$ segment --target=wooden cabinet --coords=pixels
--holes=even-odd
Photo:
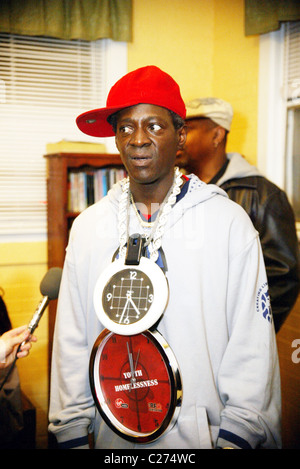
[[[70,227],[74,218],[79,214],[68,211],[68,202],[69,176],[71,172],[79,170],[86,171],[98,168],[102,168],[123,167],[119,155],[113,154],[58,153],[44,155],[47,160],[47,177],[48,223],[48,268],[55,267],[62,267],[63,265]],[[51,359],[52,343],[57,302],[53,300],[49,305],[49,360]]]

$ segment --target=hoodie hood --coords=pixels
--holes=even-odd
[[[189,184],[187,192],[173,207],[166,222],[165,228],[166,232],[174,226],[182,217],[186,212],[197,205],[202,204],[217,196],[228,197],[225,191],[219,187],[213,184],[206,184],[202,181],[194,174],[190,174],[187,176],[189,179]],[[113,205],[112,210],[118,213],[119,207],[119,202],[122,192],[122,186],[126,180],[124,178],[123,180],[115,184],[108,193],[107,197],[110,203]],[[135,215],[133,207],[131,206],[130,216],[129,231],[131,233],[139,233],[141,229],[138,221]]]
[[[227,153],[227,158],[229,159],[229,163],[225,172],[222,177],[218,180],[217,184],[219,186],[230,180],[252,176],[263,176],[256,167],[247,162],[245,158],[241,154],[237,153]]]
[[[225,191],[219,187],[213,184],[207,184],[202,181],[194,174],[191,174],[187,176],[189,179],[189,185],[188,190],[185,196],[181,200],[183,205],[186,209],[195,205],[202,203],[218,194],[223,196],[227,198],[228,197]],[[123,179],[112,186],[107,195],[109,200],[114,206],[118,206],[120,197],[122,192],[122,187],[126,179]]]
[[[187,175],[189,179],[189,186],[186,194],[179,202],[174,205],[167,223],[166,227],[170,227],[174,225],[184,213],[184,212],[197,205],[205,202],[218,195],[227,198],[228,197],[225,191],[219,187],[213,184],[207,184],[203,182],[194,174]],[[126,180],[124,179],[113,186],[107,194],[109,201],[113,206],[113,211],[118,211],[120,197],[122,193],[122,186]],[[132,218],[134,218],[134,212],[132,211]]]

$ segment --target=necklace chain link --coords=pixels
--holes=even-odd
[[[142,219],[138,209],[137,208],[135,203],[133,197],[132,193],[130,193],[130,200],[133,207],[136,215],[138,219],[141,226],[145,228],[149,228],[153,226],[154,224],[154,222],[149,222],[145,221]]]
[[[182,178],[182,174],[177,166],[175,169],[174,180],[172,185],[160,207],[159,212],[154,223],[147,223],[147,228],[152,227],[151,233],[144,233],[146,240],[145,246],[148,246],[151,261],[157,262],[158,252],[162,243],[162,238],[167,220],[172,208],[176,201],[176,197],[181,192]],[[119,204],[118,224],[119,234],[119,241],[120,245],[119,250],[119,256],[124,259],[126,254],[126,244],[128,239],[130,210],[130,201],[132,199],[136,215],[142,227],[145,228],[145,222],[142,221],[138,213],[131,194],[130,188],[129,177],[128,177],[122,181],[122,192]]]

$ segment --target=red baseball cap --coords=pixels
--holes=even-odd
[[[107,98],[106,107],[85,112],[77,117],[76,122],[77,126],[82,132],[95,137],[110,137],[115,135],[112,126],[106,121],[109,116],[122,109],[139,104],[151,104],[163,107],[174,112],[184,119],[186,115],[186,109],[180,93],[180,89],[178,85],[172,77],[155,66],[147,66],[128,73],[115,83],[111,89]]]

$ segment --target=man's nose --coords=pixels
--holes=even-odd
[[[131,145],[137,146],[141,146],[149,144],[150,142],[149,136],[148,136],[146,131],[141,127],[137,127],[133,133],[132,133],[130,141]]]

